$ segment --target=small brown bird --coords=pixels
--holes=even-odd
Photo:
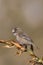
[[[13,29],[12,30],[13,35],[17,38],[16,39],[20,46],[21,46],[25,47],[25,51],[24,52],[28,51],[27,50],[27,46],[30,46],[31,51],[34,52],[34,48],[32,47],[37,47],[38,48],[34,43],[32,39],[24,32],[19,28],[17,27]]]

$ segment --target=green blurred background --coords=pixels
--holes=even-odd
[[[23,29],[23,31],[24,31],[29,35],[30,35],[32,39],[33,39],[35,44],[39,47],[39,49],[35,49],[35,52],[37,56],[42,57],[43,55],[43,0],[0,0],[0,40],[3,39],[4,40],[15,39],[14,35],[13,37],[12,31],[11,33],[12,28],[17,27],[19,27]],[[27,63],[30,58],[28,51],[27,53],[24,53],[20,56],[16,55],[16,51],[17,51],[15,47],[10,49],[5,48],[4,49],[0,43],[0,65],[27,65],[25,64],[29,65]]]

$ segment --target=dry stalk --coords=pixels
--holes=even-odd
[[[2,47],[4,47],[11,48],[15,46],[20,49],[20,50],[24,52],[25,48],[19,44],[17,44],[19,43],[14,41],[14,40],[0,40],[0,44],[1,43],[6,45]],[[32,63],[32,65],[43,65],[43,59],[38,57],[34,54],[35,53],[30,50],[29,51],[29,52],[29,53],[32,58],[29,62],[30,63]]]

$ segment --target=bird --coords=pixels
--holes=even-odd
[[[27,52],[27,48],[29,45],[32,52],[34,51],[34,47],[36,47],[36,44],[35,46],[33,39],[32,41],[31,37],[26,34],[21,28],[17,27],[16,27],[12,29],[12,32],[14,36],[15,36],[17,41],[19,45],[23,46],[25,49],[24,53],[25,52]]]

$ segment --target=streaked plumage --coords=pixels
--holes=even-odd
[[[17,42],[19,42],[19,44],[23,46],[27,49],[28,44],[29,45],[31,50],[33,51],[34,50],[33,47],[35,46],[33,40],[25,33],[19,28],[16,28],[12,29],[12,31],[13,34],[16,38]]]

